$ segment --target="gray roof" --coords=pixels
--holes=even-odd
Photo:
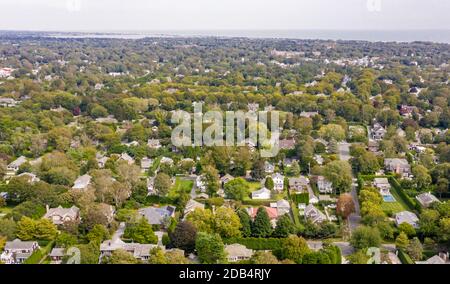
[[[171,206],[165,206],[160,208],[156,207],[152,207],[142,208],[138,210],[139,215],[140,215],[146,218],[150,225],[158,225],[163,223],[166,218],[172,216],[172,215],[175,211],[175,207]]]
[[[8,167],[12,168],[19,167],[26,162],[27,162],[27,161],[26,157],[22,156],[21,156],[14,161],[9,164]]]
[[[65,248],[53,248],[50,254],[48,255],[51,257],[61,257],[65,256]]]
[[[4,249],[5,250],[33,250],[33,247],[37,246],[37,242],[33,241],[22,241],[19,239],[15,239],[15,240],[10,242],[6,242]]]

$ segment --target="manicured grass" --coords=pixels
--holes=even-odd
[[[394,186],[392,186],[390,190],[391,193],[396,200],[395,204],[396,203],[398,203],[400,207],[398,208],[402,207],[402,210],[400,211],[410,210],[408,211],[413,211],[416,209],[414,208],[410,208],[410,207],[402,198],[399,194],[397,190],[399,190]],[[382,202],[385,203],[387,202]],[[399,210],[398,212],[400,212]]]
[[[295,225],[298,226],[300,225],[300,223],[299,216],[300,218],[299,212],[297,207],[293,201],[290,202],[290,203],[293,217]]]
[[[381,206],[384,212],[389,212],[396,213],[407,210],[407,209],[402,206],[399,202],[383,202]]]
[[[262,187],[260,182],[248,182],[249,188],[251,192],[261,189]]]
[[[175,183],[175,184],[169,192],[168,197],[170,198],[174,198],[178,197],[180,192],[190,193],[192,189],[193,185],[193,181],[191,180],[185,180],[178,177],[177,176]]]

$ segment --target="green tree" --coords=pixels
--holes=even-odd
[[[285,239],[284,239],[280,249],[280,255],[282,259],[288,259],[293,261],[298,264],[302,264],[304,256],[310,253],[311,253],[311,251],[308,246],[305,240],[301,237],[300,237],[292,235]]]
[[[125,239],[126,238],[132,239],[135,242],[143,244],[155,244],[159,241],[157,237],[154,233],[152,227],[148,222],[146,218],[141,218],[138,222],[133,224],[129,224],[125,230],[124,235]]]
[[[238,215],[240,219],[240,222],[242,226],[241,228],[241,232],[243,237],[250,237],[252,233],[252,223],[251,218],[248,213],[245,209],[242,209],[238,211]]]
[[[213,231],[214,221],[214,217],[212,211],[208,209],[204,209],[198,208],[192,212],[188,215],[186,219],[198,230],[196,231],[203,232],[212,233]]]
[[[216,210],[214,217],[214,232],[218,233],[221,237],[225,238],[240,237],[242,232],[240,230],[242,226],[240,222],[239,216],[237,214],[232,208],[221,207]]]
[[[359,249],[366,249],[372,247],[379,247],[381,243],[381,239],[380,234],[377,228],[374,228],[365,226],[361,226],[354,231],[351,238],[350,243],[354,248]]]
[[[154,183],[154,188],[155,188],[158,195],[163,196],[167,195],[172,184],[171,181],[170,177],[166,174],[164,173],[158,173],[155,178]]]
[[[269,176],[267,177],[266,178],[265,183],[265,187],[270,190],[273,190],[274,188],[274,183],[273,179]]]
[[[272,234],[273,230],[268,214],[265,208],[263,207],[259,207],[253,223],[252,224],[252,235],[255,237],[262,237],[262,238],[270,236]]]
[[[114,250],[109,258],[108,257],[107,263],[110,264],[136,264],[140,263],[132,254],[122,249],[116,249],[118,250]]]
[[[18,238],[24,241],[32,240],[34,238],[34,234],[36,229],[36,223],[33,219],[26,217],[22,217],[18,223],[17,224],[17,233],[16,233]]]
[[[242,178],[237,178],[227,182],[224,186],[224,191],[227,197],[228,198],[236,200],[241,200],[241,201],[248,196],[250,192],[248,183]]]
[[[403,232],[401,232],[397,237],[395,243],[397,248],[402,249],[402,250],[406,249],[409,244],[409,240],[407,234]]]
[[[420,261],[422,258],[423,252],[423,248],[421,243],[419,239],[415,237],[410,241],[408,247],[407,245],[406,251],[411,258],[415,261]]]
[[[296,228],[294,224],[288,214],[283,214],[277,221],[276,227],[273,233],[274,237],[284,238],[296,232]]]
[[[252,256],[250,260],[250,263],[253,264],[279,264],[279,262],[277,258],[270,252],[260,251],[256,251]]]
[[[58,233],[58,231],[55,225],[48,219],[43,219],[37,220],[35,226],[34,238],[38,239],[39,240],[51,240],[55,239]]]
[[[173,232],[169,234],[171,242],[174,247],[179,248],[183,250],[187,253],[193,252],[195,248],[195,242],[197,234],[196,228],[189,222],[179,222]]]
[[[224,245],[221,238],[218,234],[208,234],[203,232],[199,232],[197,236],[196,243],[196,250],[199,258],[202,263],[207,264],[216,264],[225,262],[226,256],[224,249]]]
[[[89,241],[91,242],[100,243],[110,238],[110,234],[106,227],[105,226],[100,224],[96,224],[89,232],[86,236]]]
[[[15,238],[16,234],[17,227],[16,223],[13,219],[3,218],[4,219],[0,219],[0,235],[3,236],[7,237],[8,240],[12,240]]]
[[[351,187],[352,181],[352,174],[350,165],[345,161],[341,161],[337,160],[339,161],[334,161],[327,164],[324,169],[324,176],[333,184],[333,188],[341,192],[349,191]]]

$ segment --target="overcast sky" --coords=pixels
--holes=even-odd
[[[450,29],[450,0],[445,0],[0,0],[0,30],[94,31],[115,31],[126,30],[130,31],[173,30],[253,29],[356,29],[360,30],[439,29]]]

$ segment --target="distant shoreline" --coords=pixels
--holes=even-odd
[[[441,30],[342,30],[194,30],[140,31],[13,31],[0,31],[0,35],[7,33],[33,36],[34,35],[45,37],[60,38],[93,38],[116,39],[140,39],[150,37],[165,37],[169,38],[192,37],[196,38],[207,37],[230,38],[272,39],[313,40],[334,40],[380,42],[392,42],[407,43],[420,41],[421,42],[443,43],[450,44],[450,29],[443,29]]]

